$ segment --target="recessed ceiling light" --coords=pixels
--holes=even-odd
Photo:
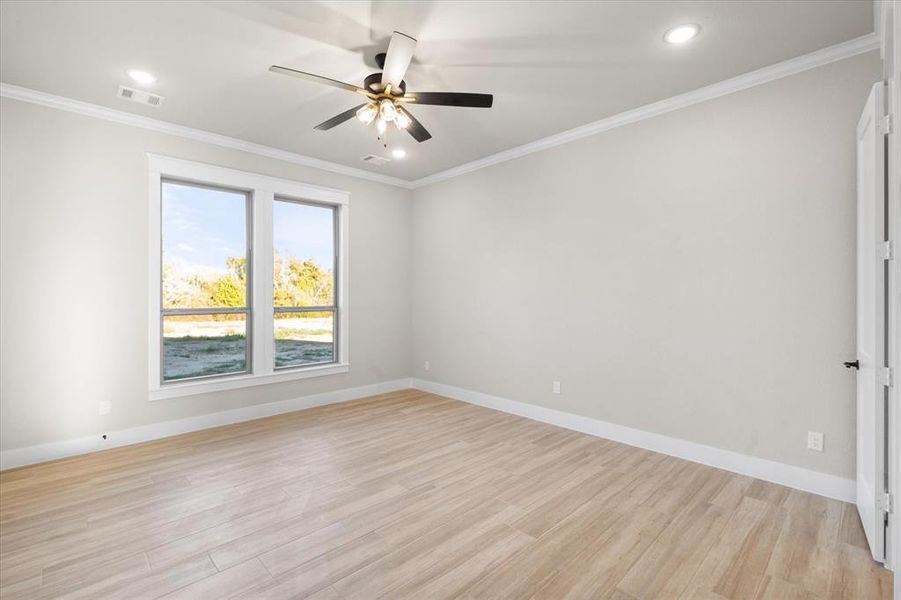
[[[397,149],[392,150],[392,156],[396,159],[401,159],[405,157],[406,156],[406,152],[405,150],[400,148],[395,148]]]
[[[664,40],[668,43],[673,44],[683,44],[694,38],[700,32],[700,27],[695,24],[684,24],[668,30],[664,36]]]
[[[147,85],[152,84],[156,82],[156,77],[149,73],[145,71],[135,69],[127,70],[127,75],[134,81],[138,83]]]

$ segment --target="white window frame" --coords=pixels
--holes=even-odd
[[[348,253],[349,192],[191,161],[148,153],[149,172],[149,399],[157,400],[349,372]],[[197,380],[161,382],[161,258],[162,254],[161,223],[161,185],[166,178],[248,192],[251,197],[251,274],[249,343],[251,347],[250,372]],[[335,320],[337,357],[334,363],[274,369],[273,244],[273,202],[276,197],[327,205],[335,207],[337,242],[336,313]]]

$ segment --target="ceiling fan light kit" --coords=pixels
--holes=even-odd
[[[397,111],[394,121],[396,125],[399,129],[406,129],[411,124],[411,120],[409,116],[405,112],[401,111]]]
[[[375,58],[382,71],[366,76],[362,87],[325,77],[273,64],[269,71],[323,84],[353,92],[366,97],[367,103],[348,110],[316,126],[316,130],[328,130],[356,116],[361,123],[368,126],[374,122],[380,136],[386,132],[388,124],[393,122],[398,129],[407,131],[417,142],[424,142],[432,137],[422,124],[414,117],[404,105],[417,104],[479,108],[490,108],[494,102],[492,94],[448,92],[407,92],[404,77],[412,59],[417,40],[396,30],[392,35],[387,52],[377,54]]]
[[[397,114],[397,110],[392,100],[386,98],[380,101],[379,106],[379,114],[382,119],[389,122],[394,121]]]
[[[373,122],[378,113],[378,108],[373,102],[365,105],[355,112],[359,121],[367,125]]]

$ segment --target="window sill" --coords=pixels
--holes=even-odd
[[[349,371],[349,364],[345,363],[333,364],[300,368],[294,370],[282,371],[264,375],[252,375],[246,374],[207,380],[168,384],[149,390],[149,397],[150,401],[229,390],[268,384],[285,382],[309,378],[345,373]]]

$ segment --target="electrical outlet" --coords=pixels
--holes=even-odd
[[[552,392],[555,394],[560,394],[561,392],[561,383],[558,381],[554,381],[552,385]]]
[[[430,363],[429,361],[425,361],[423,366],[425,371],[430,371]]]
[[[99,401],[98,410],[98,415],[104,415],[111,413],[111,401],[107,400]]]
[[[824,447],[824,434],[820,432],[809,431],[807,441],[807,449],[815,451],[822,452]]]

